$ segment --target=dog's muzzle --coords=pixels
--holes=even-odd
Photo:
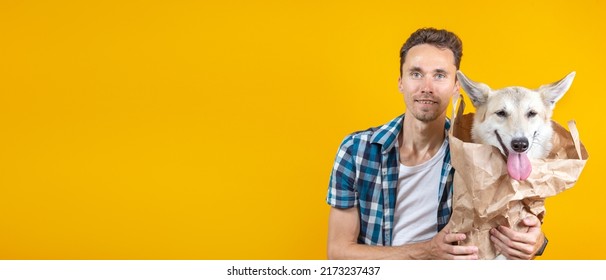
[[[502,139],[496,129],[494,132],[500,145],[501,145],[502,149],[505,154],[505,157],[508,157],[509,155],[509,151],[505,144],[504,144]]]
[[[527,138],[525,137],[521,137],[523,138],[516,138],[511,141],[511,146],[513,150],[519,153],[526,152],[524,151],[528,150],[529,144],[529,142]]]

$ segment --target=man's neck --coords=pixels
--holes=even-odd
[[[408,116],[404,118],[402,131],[398,137],[399,144],[400,162],[405,165],[409,166],[413,166],[421,164],[432,158],[441,147],[446,136],[444,128],[445,122],[445,117],[440,117],[434,121],[430,122],[425,122],[417,120],[414,116]]]

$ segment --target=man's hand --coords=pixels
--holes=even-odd
[[[491,240],[497,249],[497,251],[506,257],[511,260],[528,260],[534,258],[536,253],[544,242],[544,236],[541,230],[541,223],[537,217],[532,215],[522,220],[521,223],[528,228],[526,232],[517,232],[510,228],[509,227],[501,226],[491,229]]]
[[[430,242],[430,249],[431,259],[465,260],[471,260],[478,259],[478,248],[475,246],[464,246],[458,245],[458,242],[465,240],[466,235],[461,233],[450,233],[450,224],[447,224]]]

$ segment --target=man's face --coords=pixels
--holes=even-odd
[[[451,97],[458,91],[459,87],[458,82],[456,82],[456,68],[454,62],[454,55],[452,51],[446,48],[442,49],[436,47],[428,44],[422,44],[412,47],[408,52],[404,63],[402,66],[402,76],[399,80],[399,90],[404,96],[407,112],[411,113],[416,119],[425,122],[431,122],[441,117],[445,117],[445,112]]]

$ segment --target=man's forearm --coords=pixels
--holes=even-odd
[[[423,259],[430,259],[431,257],[428,247],[430,242],[419,242],[421,243],[410,244],[399,246],[375,246],[360,244],[350,244],[333,247],[329,247],[328,256],[329,259],[349,259],[390,260]]]

